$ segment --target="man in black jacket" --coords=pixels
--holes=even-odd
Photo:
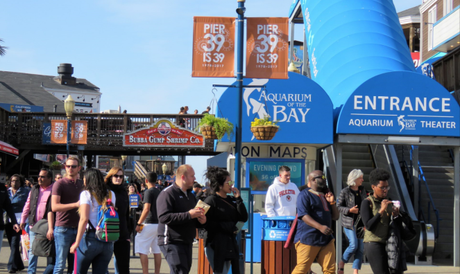
[[[192,263],[192,245],[196,232],[196,228],[206,223],[206,217],[201,209],[195,208],[197,201],[196,197],[191,192],[192,187],[195,180],[195,173],[193,169],[190,165],[182,165],[177,170],[175,183],[162,191],[157,200],[157,210],[159,222],[158,233],[158,243],[163,254],[170,267],[170,273],[189,273]]]

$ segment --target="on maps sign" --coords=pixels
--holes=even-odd
[[[169,120],[165,119],[158,121],[148,128],[140,129],[136,131],[124,134],[123,142],[123,146],[144,147],[169,147],[173,146],[182,147],[204,147],[204,139],[202,135],[193,132],[189,130],[178,127]]]
[[[459,105],[449,92],[437,82],[423,75],[412,72],[399,71],[381,74],[367,81],[355,90],[342,108],[337,125],[337,134],[364,134],[430,136],[460,137]]]

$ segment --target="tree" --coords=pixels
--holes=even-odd
[[[8,48],[0,45],[0,56],[4,56],[6,53],[6,49]],[[1,40],[0,38],[0,43],[3,42],[2,38]]]

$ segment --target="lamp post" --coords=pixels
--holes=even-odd
[[[71,96],[72,95],[68,95],[68,96],[64,102],[64,106],[67,118],[67,158],[69,158],[69,147],[71,136],[71,122],[72,114],[74,110],[75,106],[75,102]]]
[[[124,176],[125,162],[125,161],[127,157],[127,155],[121,155],[121,159],[122,161],[121,165],[122,165],[123,176]]]

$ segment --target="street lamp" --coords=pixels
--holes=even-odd
[[[125,161],[127,157],[127,155],[121,155],[122,165],[123,175],[124,173],[125,165]]]
[[[75,106],[75,102],[71,96],[72,95],[68,95],[68,96],[64,102],[64,106],[67,118],[67,158],[69,158],[69,147],[71,136],[71,120],[72,116]]]

